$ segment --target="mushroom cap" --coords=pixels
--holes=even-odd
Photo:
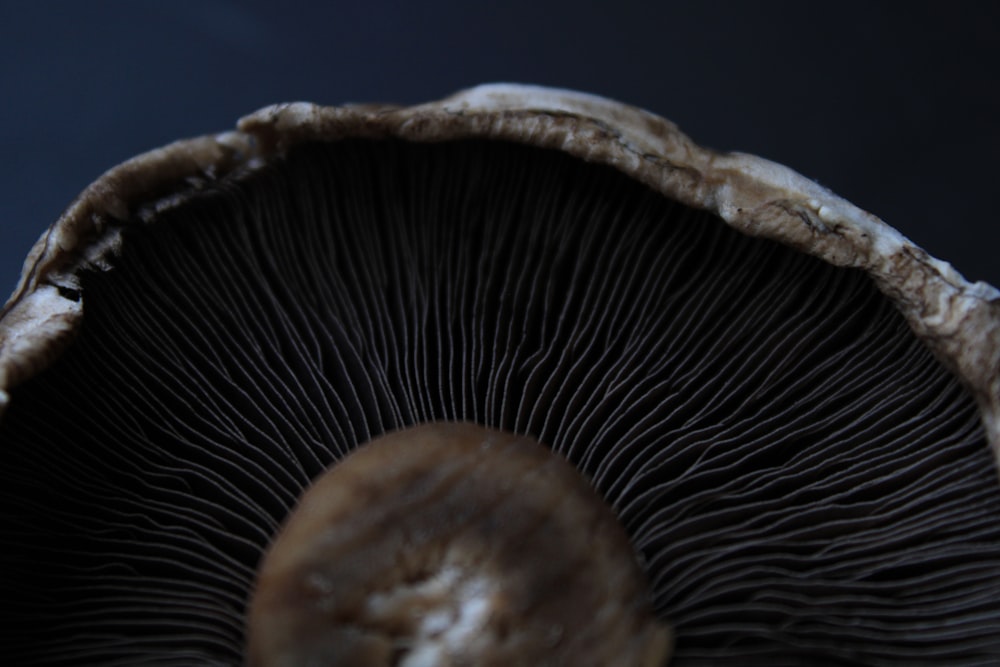
[[[78,326],[81,315],[75,271],[82,265],[99,264],[117,247],[119,231],[107,221],[124,219],[138,206],[168,206],[185,179],[215,178],[239,168],[256,166],[298,144],[306,141],[396,137],[410,141],[433,142],[473,137],[506,140],[559,150],[588,161],[610,165],[680,203],[713,212],[732,227],[748,235],[770,238],[835,265],[862,269],[897,306],[917,336],[961,379],[977,400],[995,458],[1000,459],[1000,291],[984,282],[969,283],[948,263],[932,257],[888,225],[785,166],[753,155],[717,152],[698,146],[667,120],[625,104],[580,92],[516,84],[488,84],[465,90],[443,100],[413,107],[370,104],[327,107],[301,102],[269,106],[240,120],[237,131],[178,142],[139,156],[109,171],[84,192],[30,250],[19,282],[0,316],[0,411],[5,406],[8,389],[50,362]]]
[[[487,86],[421,107],[281,105],[251,115],[233,133],[180,142],[116,167],[86,191],[33,249],[20,284],[0,320],[0,385],[10,398],[0,426],[0,502],[5,506],[0,590],[32,628],[0,638],[8,654],[42,663],[151,661],[153,646],[167,651],[161,662],[231,662],[240,656],[245,597],[261,552],[310,480],[365,441],[389,430],[431,420],[465,420],[538,437],[582,470],[618,516],[644,561],[657,614],[677,625],[677,664],[729,658],[741,665],[796,661],[975,664],[997,658],[1000,617],[1000,490],[987,442],[996,447],[997,291],[965,280],[878,221],[785,168],[751,157],[700,150],[662,118],[591,96],[519,86]],[[84,647],[59,657],[56,653],[78,638]],[[898,388],[890,399],[879,399],[882,384]]]

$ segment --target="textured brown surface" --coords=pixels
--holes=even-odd
[[[987,284],[966,282],[951,266],[931,257],[893,229],[788,168],[750,155],[716,153],[696,146],[670,122],[624,104],[568,91],[516,85],[493,85],[471,89],[441,101],[411,108],[371,105],[323,107],[302,103],[271,106],[240,121],[240,132],[182,142],[142,155],[115,169],[91,186],[32,250],[20,284],[0,317],[0,410],[6,402],[6,391],[50,362],[79,324],[80,309],[75,272],[80,265],[101,264],[101,255],[116,246],[118,230],[110,221],[120,221],[128,211],[171,204],[173,198],[161,199],[165,186],[175,185],[183,174],[195,181],[242,166],[251,166],[304,140],[393,136],[418,141],[437,141],[467,137],[497,138],[557,149],[585,159],[609,164],[686,205],[709,209],[746,234],[771,238],[838,265],[862,268],[898,306],[914,331],[970,389],[978,402],[994,454],[1000,461],[1000,292]]]
[[[669,630],[652,615],[643,575],[628,539],[616,518],[572,465],[534,441],[470,424],[439,423],[394,432],[360,448],[321,477],[308,490],[266,556],[249,616],[249,662],[255,666],[326,664],[366,666],[419,665],[538,666],[662,665],[668,652]]]

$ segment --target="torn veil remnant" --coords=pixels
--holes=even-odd
[[[244,660],[244,619],[262,555],[311,481],[369,439],[426,422],[468,422],[536,438],[574,465],[616,514],[644,568],[652,611],[674,628],[673,664],[982,664],[1000,660],[1000,485],[990,448],[1000,453],[1000,334],[997,290],[972,284],[877,220],[789,170],[759,158],[699,149],[667,121],[615,102],[564,91],[499,84],[419,107],[281,105],[252,114],[235,133],[186,141],[137,157],[99,179],[37,243],[0,322],[0,496],[3,542],[0,593],[6,601],[1,650],[18,664],[234,664]],[[410,640],[399,640],[390,659],[406,665]]]

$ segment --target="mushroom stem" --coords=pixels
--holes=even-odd
[[[650,667],[667,663],[672,632],[652,614],[643,573],[626,534],[609,508],[571,464],[532,439],[465,423],[433,423],[395,432],[370,442],[327,471],[313,483],[265,556],[248,618],[249,664],[255,666],[323,664],[419,667],[434,665],[632,665]]]

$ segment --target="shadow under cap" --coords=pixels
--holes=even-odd
[[[560,150],[586,160],[610,165],[684,204],[713,211],[734,228],[750,235],[773,239],[836,265],[862,268],[898,307],[915,333],[967,385],[979,405],[995,460],[1000,461],[1000,291],[984,282],[969,283],[946,262],[933,258],[894,229],[790,169],[758,157],[737,153],[719,153],[697,146],[672,123],[639,109],[593,95],[511,83],[474,87],[438,102],[406,108],[386,105],[322,106],[294,102],[265,108],[239,121],[239,131],[178,142],[139,156],[115,168],[89,187],[29,252],[20,281],[0,316],[0,411],[7,402],[7,390],[50,363],[78,327],[82,311],[74,272],[82,265],[101,265],[104,256],[118,245],[118,222],[137,206],[170,207],[178,183],[197,189],[199,180],[253,167],[301,142],[319,139],[396,137],[414,141],[440,141],[471,137],[501,139]]]

